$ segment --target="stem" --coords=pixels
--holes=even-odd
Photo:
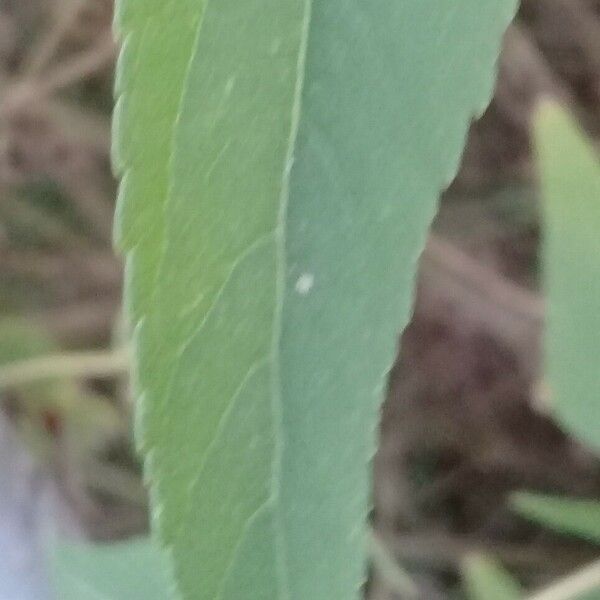
[[[32,77],[37,75],[45,69],[55,55],[65,37],[78,18],[80,11],[86,0],[64,0],[61,2],[57,2],[55,6],[55,13],[53,16],[53,24],[49,26],[45,35],[38,44],[34,46],[28,57],[25,60],[22,69],[23,76]]]
[[[374,530],[370,530],[369,540],[370,554],[374,568],[391,590],[410,600],[418,599],[418,588],[408,572],[400,565],[392,555],[381,538]]]
[[[43,94],[50,95],[73,84],[91,76],[111,64],[115,58],[116,52],[116,46],[114,41],[112,35],[105,35],[91,48],[81,53],[72,59],[63,63],[52,71],[45,77],[40,79],[39,83]]]
[[[110,377],[128,372],[130,363],[128,349],[119,349],[119,350],[57,354],[10,363],[0,368],[0,387],[15,387],[50,378],[87,377]]]
[[[529,596],[526,600],[574,600],[582,595],[582,594],[600,589],[600,559],[576,572],[560,580],[556,583],[541,591]]]

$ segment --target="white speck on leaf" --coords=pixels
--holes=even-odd
[[[309,273],[305,273],[300,276],[296,282],[295,287],[296,290],[299,294],[304,295],[308,294],[311,290],[314,284],[314,278],[313,274]]]
[[[225,87],[225,97],[229,97],[235,85],[236,80],[236,76],[231,76],[227,81]]]

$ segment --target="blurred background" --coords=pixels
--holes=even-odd
[[[530,132],[531,112],[540,97],[551,95],[567,102],[591,137],[600,136],[600,0],[523,0],[519,16],[506,37],[495,98],[485,115],[472,128],[461,171],[447,194],[422,259],[415,316],[403,337],[401,350],[391,375],[375,469],[373,522],[379,543],[411,573],[421,599],[460,598],[460,564],[472,552],[492,553],[526,584],[535,587],[594,559],[595,547],[532,525],[507,509],[506,494],[521,489],[600,499],[600,461],[552,421],[539,365],[544,305],[539,283],[539,228],[538,195]],[[116,184],[110,169],[110,121],[115,45],[111,35],[112,0],[0,0],[0,600],[50,599],[43,559],[53,536],[99,540],[123,539],[147,531],[147,499],[131,439],[133,399],[128,386],[128,348],[120,311],[122,263],[112,250],[111,231]],[[376,573],[367,588],[375,600],[394,600],[404,597]]]

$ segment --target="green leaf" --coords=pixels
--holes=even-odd
[[[478,555],[471,555],[465,561],[463,567],[464,582],[468,598],[472,600],[521,600],[524,596],[523,590],[513,577],[498,563],[489,557]]]
[[[127,288],[136,332],[139,443],[146,454],[147,475],[152,483],[155,522],[174,559],[177,580],[185,599],[349,600],[357,597],[364,578],[365,524],[370,492],[370,465],[385,374],[393,359],[398,331],[407,323],[416,264],[440,191],[454,175],[469,122],[488,102],[501,36],[515,9],[515,0],[382,0],[376,3],[353,0],[235,0],[185,2],[181,14],[170,15],[172,3],[121,0],[118,15],[125,42],[118,87],[121,97],[116,118],[116,157],[125,173],[118,218],[121,245],[129,251]]]
[[[600,323],[600,209],[600,165],[592,146],[560,107],[549,104],[540,109],[537,119],[536,133],[542,189],[544,198],[544,251],[543,256],[548,307],[548,318],[546,338],[546,369],[552,408],[565,427],[596,448],[600,448],[600,363],[598,359]]]
[[[600,502],[591,500],[577,500],[524,492],[520,492],[513,495],[510,500],[511,507],[519,514],[525,518],[562,533],[574,535],[596,543],[600,544]]]
[[[175,2],[160,0],[127,0],[116,3],[116,26],[122,38],[122,49],[120,55],[115,86],[117,101],[113,123],[113,163],[122,176],[115,223],[115,236],[117,244],[128,252],[125,273],[126,304],[134,323],[145,314],[153,294],[163,242],[164,230],[162,215],[169,186],[169,165],[172,149],[171,139],[182,95],[185,75],[190,58],[203,2],[196,0],[179,0]]]
[[[168,562],[154,543],[146,539],[132,541],[103,546],[98,546],[79,544],[63,544],[54,549],[51,559],[51,571],[57,600],[166,600],[171,596],[171,592],[174,587],[168,566]]]

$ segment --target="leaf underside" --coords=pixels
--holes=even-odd
[[[409,315],[416,261],[435,209],[438,195],[455,173],[469,121],[489,100],[501,36],[515,9],[515,0],[380,0],[264,0],[176,1],[121,0],[117,15],[118,30],[124,42],[117,87],[120,98],[115,121],[115,161],[123,176],[116,230],[119,245],[127,252],[127,301],[136,329],[136,387],[140,397],[138,440],[146,456],[146,471],[153,487],[155,523],[172,556],[179,588],[185,598],[232,600],[346,600],[358,597],[364,577],[365,524],[370,488],[369,461],[373,454],[384,376],[393,359],[396,340]]]
[[[553,409],[563,425],[597,450],[600,450],[600,362],[598,358],[600,323],[600,170],[597,153],[564,109],[549,103],[540,109],[536,125],[537,151],[539,156],[544,218],[544,250],[543,254],[548,312],[546,335],[546,370],[550,391],[550,401]]]

